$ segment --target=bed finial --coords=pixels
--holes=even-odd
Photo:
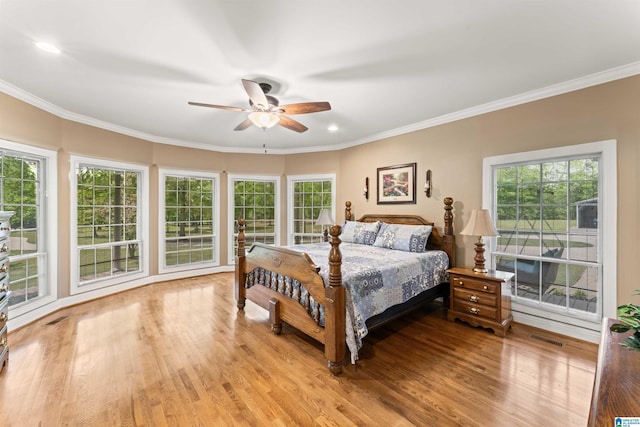
[[[328,360],[328,368],[332,375],[338,375],[342,370],[342,366],[346,350],[345,328],[346,330],[345,297],[345,290],[342,284],[342,273],[341,269],[342,255],[339,248],[340,241],[339,236],[342,230],[341,225],[332,225],[329,230],[331,236],[330,241],[331,247],[329,255],[329,284],[325,289],[325,355]]]
[[[455,236],[453,232],[453,212],[452,214],[453,206],[453,198],[449,197],[445,197],[444,202],[444,207],[445,211],[444,216],[444,224],[443,247],[449,256],[449,261],[450,267],[456,267],[456,255]]]
[[[444,218],[445,225],[444,226],[444,235],[453,235],[453,218],[452,209],[453,199],[450,197],[445,197],[444,201],[445,207],[444,206],[445,211]]]
[[[244,233],[246,222],[245,218],[241,218],[237,220],[238,228],[238,234],[237,238],[238,248],[238,256],[240,256],[244,257],[245,255],[245,235]]]
[[[345,204],[345,220],[350,221],[352,218],[351,207],[351,203],[350,201],[346,201]]]
[[[333,225],[329,227],[329,232],[331,236],[330,240],[331,248],[329,254],[329,286],[342,286],[342,278],[341,267],[342,255],[339,248],[339,244],[341,243],[339,236],[343,228],[339,225]]]

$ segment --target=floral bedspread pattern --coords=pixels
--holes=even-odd
[[[351,353],[351,360],[354,364],[358,357],[358,351],[362,346],[362,340],[369,333],[365,321],[390,307],[404,302],[424,291],[442,282],[447,280],[448,257],[444,251],[430,251],[419,253],[387,249],[367,245],[342,242],[340,246],[342,257],[342,280],[346,290],[346,324],[347,345]],[[329,243],[310,244],[289,246],[290,249],[307,253],[312,260],[320,267],[320,274],[328,285],[328,254],[330,247]]]

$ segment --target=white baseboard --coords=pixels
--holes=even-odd
[[[563,335],[589,342],[596,343],[600,343],[600,331],[593,330],[552,320],[521,312],[513,311],[512,313],[514,322],[523,324],[546,330]]]
[[[167,273],[147,277],[82,293],[77,294],[62,298],[56,299],[49,303],[13,317],[9,311],[8,329],[10,332],[27,325],[58,310],[71,306],[104,297],[113,294],[155,283],[223,272],[229,272],[234,271],[234,265],[195,270]]]

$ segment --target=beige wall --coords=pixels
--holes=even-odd
[[[151,172],[151,274],[157,274],[157,176],[158,167],[221,172],[221,224],[227,224],[227,175],[239,173],[278,175],[282,177],[282,210],[286,203],[286,176],[310,173],[335,173],[337,177],[338,218],[342,218],[344,200],[352,200],[355,217],[372,212],[416,213],[442,224],[442,201],[445,196],[454,197],[455,231],[461,230],[470,210],[481,205],[482,158],[490,156],[611,139],[618,140],[618,232],[618,271],[618,302],[627,301],[634,289],[639,288],[632,270],[640,258],[636,244],[640,239],[640,230],[637,225],[640,182],[637,168],[640,163],[640,75],[582,90],[343,150],[295,155],[255,155],[233,154],[156,144],[61,119],[6,95],[0,93],[0,138],[56,150],[59,156],[59,203],[58,208],[60,236],[58,247],[60,252],[59,295],[68,295],[69,269],[69,227],[69,154],[76,154],[148,165]],[[430,168],[433,173],[433,196],[427,199],[418,187],[417,205],[377,206],[376,201],[376,167],[417,162],[419,188],[424,181],[425,171]],[[458,236],[458,265],[468,264],[473,258],[472,239]],[[221,263],[226,263],[226,226],[221,228]],[[370,197],[367,202],[361,192],[367,175],[370,179]],[[287,221],[283,219],[281,225],[283,240]]]
[[[470,210],[482,206],[482,161],[483,157],[613,139],[617,140],[618,195],[617,220],[618,225],[617,236],[617,298],[619,302],[627,302],[631,294],[640,286],[635,278],[634,268],[640,257],[637,243],[640,239],[639,216],[640,178],[638,171],[640,162],[640,75],[582,90],[506,109],[348,149],[341,151],[341,193],[344,199],[353,200],[356,217],[366,212],[381,212],[389,207],[375,205],[375,191],[367,203],[361,195],[365,175],[375,182],[376,167],[413,162],[417,162],[419,182],[424,182],[425,170],[432,169],[434,194],[429,200],[422,193],[418,195],[418,205],[398,205],[392,209],[401,212],[415,212],[442,224],[442,200],[446,195],[454,198],[455,215],[454,230],[458,233],[468,217]],[[458,265],[473,264],[473,238],[458,236]]]

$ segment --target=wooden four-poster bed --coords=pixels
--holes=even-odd
[[[243,310],[247,299],[268,310],[272,333],[280,334],[283,321],[323,344],[330,372],[335,375],[341,372],[348,345],[354,363],[362,339],[367,332],[441,296],[446,311],[449,303],[449,285],[446,269],[455,265],[455,238],[453,232],[452,198],[446,197],[444,201],[444,221],[443,234],[439,233],[433,222],[416,215],[380,214],[368,214],[352,222],[351,203],[346,201],[344,225],[331,225],[329,242],[323,244],[279,247],[256,243],[245,249],[245,219],[238,219],[238,252],[235,269],[235,295],[238,309]],[[396,257],[400,265],[410,263],[411,277],[396,285],[396,290],[386,289],[389,277],[399,274],[404,278],[409,273],[398,273],[392,262]],[[382,258],[368,259],[368,252],[383,251]],[[363,229],[376,231],[368,234],[369,240],[361,239]],[[356,274],[365,274],[364,278],[355,278]],[[342,238],[351,242],[341,244]],[[348,249],[344,260],[342,251]],[[427,269],[416,272],[420,266]],[[404,242],[403,236],[411,236]]]

